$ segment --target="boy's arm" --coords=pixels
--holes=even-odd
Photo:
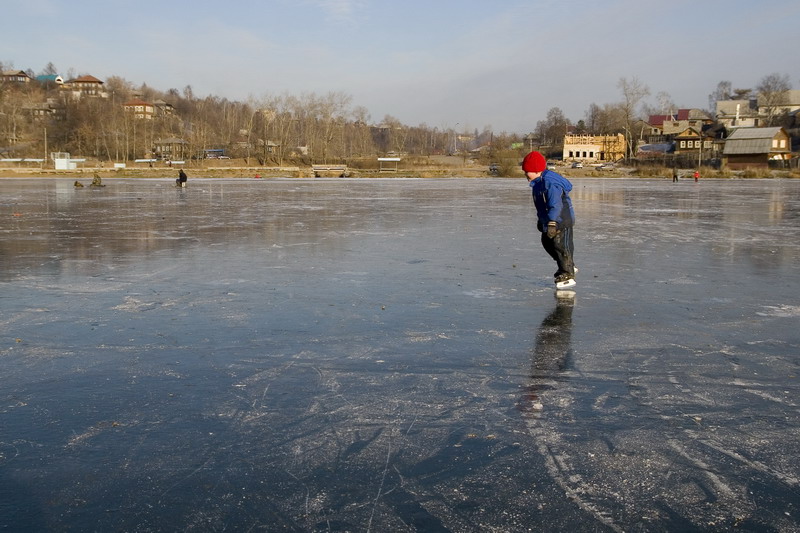
[[[557,222],[561,212],[561,200],[563,192],[557,185],[549,185],[547,188],[547,213],[548,221],[553,222]]]

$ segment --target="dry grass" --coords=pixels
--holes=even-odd
[[[755,168],[748,168],[742,172],[742,178],[769,178],[773,177],[773,173],[769,169]]]
[[[652,166],[644,166],[636,168],[631,174],[638,177],[645,178],[664,177],[671,176],[672,170],[660,165],[656,165]]]
[[[721,169],[705,168],[700,171],[701,178],[718,179],[728,179],[732,178],[737,177],[735,173],[728,169]]]

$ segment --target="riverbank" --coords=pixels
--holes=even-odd
[[[521,172],[511,176],[495,176],[490,174],[487,167],[482,165],[445,165],[441,166],[412,166],[389,171],[377,169],[363,169],[347,167],[347,172],[317,171],[308,166],[261,167],[247,166],[191,166],[183,168],[190,178],[253,178],[257,179],[284,178],[344,177],[353,178],[474,178],[497,177],[522,178]],[[85,167],[73,169],[14,168],[0,166],[0,178],[68,178],[80,181],[97,177],[103,178],[154,178],[177,177],[179,168],[166,166],[113,168],[101,167]],[[618,167],[611,170],[599,170],[593,167],[575,169],[565,166],[554,170],[569,178],[623,178],[627,177],[671,179],[671,169],[652,167],[637,169],[625,167]],[[704,168],[701,172],[701,178],[730,178],[800,178],[800,170],[786,171],[759,169],[740,171],[729,171]],[[682,179],[692,179],[693,171],[687,169],[679,173]]]
[[[288,178],[340,177],[367,178],[415,177],[420,178],[459,177],[475,178],[491,177],[485,167],[464,167],[460,168],[444,167],[399,169],[390,172],[373,169],[354,169],[348,168],[346,172],[315,171],[310,167],[218,167],[202,168],[184,168],[190,178]],[[33,178],[70,178],[78,180],[93,178],[96,174],[102,178],[152,178],[177,177],[178,169],[166,167],[113,169],[97,167],[65,170],[17,168],[0,168],[0,177]]]

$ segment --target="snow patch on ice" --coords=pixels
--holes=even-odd
[[[139,312],[146,311],[160,307],[172,307],[175,303],[167,302],[145,302],[130,296],[126,296],[124,299],[124,303],[118,305],[111,308],[113,310],[132,312]]]
[[[492,330],[484,330],[482,329],[478,331],[480,334],[487,335],[491,335],[500,338],[504,338],[506,337],[506,333],[502,331]]]
[[[763,306],[764,310],[756,313],[758,316],[792,318],[790,317],[800,317],[800,306],[795,306],[783,304],[782,305],[772,306]]]
[[[470,291],[464,291],[463,294],[477,298],[485,298],[489,299],[502,298],[503,294],[499,294],[497,290],[492,288],[485,288],[483,289],[477,289]]]

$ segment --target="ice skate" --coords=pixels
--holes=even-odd
[[[561,274],[555,278],[555,284],[557,290],[561,290],[568,289],[575,286],[576,282],[573,276],[568,274]]]
[[[563,281],[557,281],[556,284],[556,289],[558,290],[562,290],[571,288],[576,286],[576,281],[573,279],[575,278],[571,278]]]

